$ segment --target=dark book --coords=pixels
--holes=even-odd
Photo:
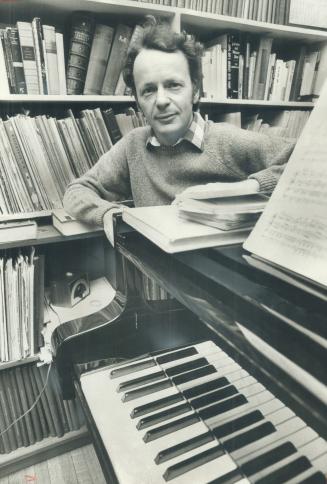
[[[301,45],[299,50],[295,60],[296,60],[296,62],[290,94],[289,99],[291,101],[295,101],[299,100],[302,81],[302,79],[304,64],[306,56],[307,49],[305,45]]]
[[[113,144],[114,144],[122,138],[122,134],[119,127],[116,119],[115,114],[112,108],[108,108],[108,109],[102,111],[104,121],[108,130],[109,134]]]
[[[29,442],[29,446],[36,442],[36,438],[35,431],[31,415],[28,411],[29,409],[29,405],[26,394],[23,375],[22,374],[22,368],[19,366],[17,366],[14,372],[18,391],[22,409],[24,416],[24,420],[26,425]]]
[[[1,374],[0,377],[0,434],[1,432],[0,439],[0,445],[1,453],[10,453],[12,449],[11,442],[11,438],[9,438],[9,434],[6,430],[8,426],[8,415],[6,419],[7,412],[5,408],[4,407],[3,399],[4,389],[1,379]]]
[[[0,385],[2,393],[0,397],[2,410],[3,411],[7,427],[15,422],[17,418],[12,392],[11,385],[5,370],[1,371],[0,380]],[[19,428],[17,423],[16,423],[10,427],[7,432],[11,447],[11,450],[14,450],[23,445],[23,443]]]
[[[57,438],[64,435],[64,428],[60,413],[58,406],[54,386],[53,388],[52,379],[53,379],[52,372],[54,371],[52,366],[49,374],[48,383],[45,389],[45,393],[48,401],[53,422]],[[48,367],[44,366],[40,367],[40,371],[42,379],[42,383],[44,384],[46,380],[48,371]]]
[[[67,68],[66,74],[67,80],[67,94],[83,94],[90,54],[95,24],[93,15],[89,12],[83,12],[79,11],[73,13],[72,18],[71,32],[70,45],[68,53]]]
[[[45,286],[44,277],[45,259],[44,254],[39,254],[33,258],[34,268],[33,304],[34,313],[33,322],[33,345],[32,352],[33,354],[37,353],[44,343],[42,334],[42,330],[44,325],[44,284]]]
[[[243,43],[244,66],[243,69],[243,97],[244,99],[248,99],[249,95],[249,78],[250,68],[251,46],[251,41],[249,36],[246,36]]]
[[[269,62],[269,58],[271,53],[273,38],[271,37],[262,36],[259,41],[257,57],[254,74],[254,82],[253,86],[252,99],[260,100],[264,100],[265,87],[267,80],[268,66]]]
[[[239,87],[238,83],[239,77],[239,66],[240,44],[240,38],[238,33],[229,33],[227,37],[227,98],[238,99]]]
[[[43,439],[49,436],[49,427],[46,420],[46,416],[44,410],[41,399],[40,398],[35,406],[35,408],[43,435]],[[34,403],[39,396],[39,392],[36,381],[35,375],[32,368],[35,365],[29,364],[25,368],[29,376],[29,378],[33,395]]]
[[[48,94],[48,83],[46,67],[46,63],[44,45],[44,41],[42,27],[40,18],[36,17],[32,20],[32,28],[35,48],[36,54],[36,60],[38,77],[40,93],[43,94]]]
[[[46,392],[43,389],[44,384],[41,373],[41,368],[37,367],[36,365],[32,365],[31,368],[34,375],[35,380],[38,392],[38,394],[41,394],[40,400],[42,404],[46,418],[46,422],[51,436],[57,436],[57,434],[54,423],[53,417]],[[46,369],[49,367],[45,367]]]
[[[21,373],[23,382],[23,386],[20,389],[21,393],[25,392],[26,398],[27,403],[32,424],[36,440],[37,441],[41,441],[44,437],[41,424],[38,413],[35,406],[32,406],[35,402],[36,397],[33,391],[32,383],[30,377],[28,369],[28,365],[21,366]]]
[[[110,26],[99,24],[97,24],[95,28],[90,54],[90,55],[84,89],[84,93],[89,95],[100,94],[111,47],[114,35],[114,28]]]
[[[53,364],[49,379],[48,385],[52,388],[53,392],[56,402],[58,413],[63,430],[63,434],[67,433],[70,429],[65,407],[63,401],[62,392],[59,384],[59,380],[57,370]]]
[[[22,440],[22,446],[29,446],[29,439],[27,431],[26,422],[24,418],[20,418],[23,414],[23,410],[19,393],[17,386],[17,384],[14,373],[16,372],[14,368],[7,371],[6,373],[11,385],[13,402],[14,408],[15,408],[16,418],[19,418],[18,424],[19,430]]]
[[[27,94],[27,90],[24,71],[19,38],[18,29],[14,27],[7,27],[7,34],[11,52],[11,56],[13,68],[15,83],[15,94]]]
[[[114,95],[117,83],[122,69],[124,65],[127,54],[128,47],[130,42],[133,30],[130,26],[123,24],[118,24],[116,29],[112,46],[107,66],[101,91],[101,95]]]
[[[1,37],[2,49],[4,54],[4,58],[8,82],[9,90],[11,94],[15,94],[16,92],[15,76],[14,72],[12,56],[7,30],[3,30],[1,33]]]

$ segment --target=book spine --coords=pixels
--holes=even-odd
[[[54,423],[52,414],[47,395],[45,391],[42,392],[44,383],[42,380],[41,369],[36,366],[37,365],[32,365],[32,373],[33,371],[38,393],[41,394],[40,400],[41,400],[45,415],[46,419],[46,423],[48,427],[51,436],[57,436],[57,434]]]
[[[47,60],[46,64],[47,66],[48,82],[49,94],[53,94],[55,95],[60,94],[59,79],[58,66],[57,51],[56,40],[56,36],[55,27],[48,25],[44,25],[42,26],[45,49],[45,55]]]
[[[35,406],[36,415],[40,428],[43,438],[49,437],[49,428],[47,424],[46,417],[42,403],[42,400],[40,399]],[[32,369],[32,364],[26,366],[26,370],[31,386],[32,393],[33,398],[33,402],[35,402],[39,395],[38,388],[36,382],[35,374]]]
[[[8,378],[7,371],[2,371],[1,373],[0,384],[3,394],[1,398],[1,406],[5,406],[7,407],[4,413],[8,425],[12,424],[16,419],[17,417],[15,408],[15,404],[13,398],[11,386],[10,382]],[[23,445],[22,437],[19,428],[18,423],[16,423],[8,430],[8,434],[11,445],[12,451]]]
[[[34,45],[32,27],[31,23],[18,21],[17,24],[18,31],[23,64],[26,84],[27,89],[27,93],[31,95],[40,93],[38,79]]]
[[[13,404],[15,409],[15,414],[16,412],[15,418],[19,418],[18,425],[20,434],[22,441],[22,446],[29,446],[29,440],[27,430],[26,423],[24,418],[20,418],[23,413],[21,402],[17,385],[14,374],[15,369],[11,369],[7,371],[7,376],[9,380],[9,383],[11,387],[13,400]]]
[[[25,389],[24,381],[22,373],[22,368],[18,366],[15,369],[15,375],[17,387],[19,393],[22,409],[24,414],[25,414],[24,418],[26,425],[29,440],[30,446],[36,442],[35,431],[30,413],[28,413],[29,407]]]
[[[44,47],[44,41],[42,31],[42,27],[40,18],[36,17],[32,20],[32,28],[35,48],[36,54],[36,60],[40,93],[41,94],[48,94],[48,82],[47,77],[45,56]]]
[[[63,34],[60,32],[56,32],[55,34],[57,53],[58,72],[59,84],[59,93],[63,95],[67,94],[66,77],[65,66],[64,43]]]
[[[44,254],[39,254],[33,258],[34,268],[33,295],[34,302],[33,307],[34,311],[33,320],[33,344],[35,352],[39,350],[44,344],[42,332],[44,325],[44,291],[45,283],[44,279],[45,265],[45,258]]]
[[[5,55],[5,62],[7,75],[8,79],[9,87],[11,93],[16,94],[17,92],[16,80],[15,75],[11,48],[8,33],[8,29],[6,29],[3,33],[3,35],[1,41],[3,46],[3,50]]]
[[[116,29],[112,47],[107,66],[101,91],[101,94],[106,95],[114,95],[116,86],[119,78],[120,73],[124,64],[127,53],[128,48],[132,33],[132,28],[128,26],[123,24],[119,24]]]
[[[112,108],[108,108],[107,110],[103,111],[103,118],[109,132],[111,139],[113,143],[114,144],[122,138],[122,134],[119,128],[114,112]]]
[[[24,72],[23,62],[22,59],[19,39],[18,30],[17,28],[8,28],[8,36],[10,44],[12,57],[13,66],[15,77],[16,94],[27,94],[27,90]]]
[[[94,20],[91,14],[83,12],[74,12],[72,20],[71,35],[70,46],[68,55],[67,70],[67,94],[82,94],[84,89],[85,82],[91,47],[94,27]]]
[[[254,76],[254,83],[253,88],[252,99],[262,100],[264,99],[265,85],[267,81],[267,74],[270,54],[271,54],[272,43],[273,39],[270,37],[261,37],[259,44]]]
[[[86,77],[84,89],[84,94],[100,94],[106,69],[107,64],[114,33],[114,28],[106,25],[97,24],[95,29]]]
[[[230,94],[229,92],[231,98],[236,99],[239,97],[239,68],[240,46],[240,42],[239,35],[235,34],[230,34],[231,52],[231,58],[230,75],[231,79],[230,82]]]
[[[0,90],[3,95],[5,95],[10,94],[10,90],[7,72],[5,57],[5,53],[3,47],[3,30],[0,30]]]

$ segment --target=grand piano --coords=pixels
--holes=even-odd
[[[174,255],[166,254],[136,231],[126,231],[117,219],[117,237],[114,257],[116,297],[107,308],[91,316],[61,325],[53,334],[53,344],[56,350],[56,363],[66,398],[76,394],[81,401],[107,483],[133,484],[182,483],[282,483],[325,483],[327,474],[326,367],[326,303],[321,299],[249,266],[244,260],[241,245],[191,251]],[[171,297],[165,300],[149,301],[142,292],[142,274],[157,282]]]

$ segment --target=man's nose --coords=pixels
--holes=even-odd
[[[159,87],[157,90],[156,103],[158,108],[162,108],[167,106],[168,105],[170,101],[166,91],[163,87]]]

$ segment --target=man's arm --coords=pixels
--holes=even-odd
[[[78,219],[93,225],[103,226],[104,215],[111,209],[119,207],[119,202],[131,198],[131,194],[128,165],[126,155],[126,139],[122,139],[116,144],[105,154],[98,161],[87,173],[73,181],[67,188],[63,202],[65,210]]]

